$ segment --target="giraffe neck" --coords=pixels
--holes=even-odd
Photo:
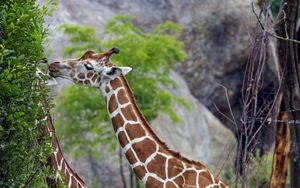
[[[64,157],[58,140],[55,134],[55,130],[52,121],[50,114],[47,117],[47,133],[50,134],[51,140],[51,146],[53,147],[54,151],[48,158],[48,165],[49,163],[52,169],[62,173],[64,175],[64,179],[65,183],[68,187],[69,188],[84,188],[86,187],[85,183],[78,175],[70,166]],[[61,178],[59,173],[58,172],[55,178],[56,179],[48,179],[47,182],[50,187],[55,187],[58,185],[62,178]]]
[[[196,187],[225,187],[225,185],[220,181],[214,178],[213,176],[203,164],[193,161],[183,157],[178,153],[171,151],[167,147],[156,135],[152,130],[137,106],[131,90],[124,76],[121,76],[100,87],[104,93],[107,106],[115,133],[119,141],[123,151],[131,166],[138,178],[142,180],[147,187],[167,188]]]

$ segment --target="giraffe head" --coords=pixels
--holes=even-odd
[[[119,53],[119,51],[117,48],[113,48],[108,51],[104,53],[100,54],[96,53],[93,51],[87,51],[78,59],[72,59],[63,61],[59,61],[55,62],[49,64],[49,72],[48,74],[52,77],[56,78],[58,77],[65,78],[79,84],[94,87],[99,87],[106,83],[107,83],[122,74],[124,75],[128,73],[131,69],[130,67],[118,67],[113,64],[110,59],[111,55]]]

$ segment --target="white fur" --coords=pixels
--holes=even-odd
[[[133,69],[130,67],[118,67],[122,70],[122,74],[125,75],[131,71]]]

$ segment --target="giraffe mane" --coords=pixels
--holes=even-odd
[[[161,140],[155,133],[146,119],[141,111],[138,106],[135,98],[133,95],[132,89],[129,86],[127,79],[122,75],[120,75],[120,79],[123,83],[126,90],[130,92],[128,93],[127,91],[128,96],[130,99],[132,103],[134,109],[139,116],[142,122],[147,130],[155,139],[158,143],[160,145],[170,153],[173,157],[185,162],[196,166],[200,168],[202,168],[206,166],[197,161],[189,159],[183,156],[178,152],[171,150],[166,144],[166,143]]]

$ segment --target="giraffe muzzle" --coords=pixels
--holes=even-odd
[[[60,68],[61,70],[60,62],[55,62],[48,64],[48,75],[49,75],[54,78],[56,78],[60,76]]]

